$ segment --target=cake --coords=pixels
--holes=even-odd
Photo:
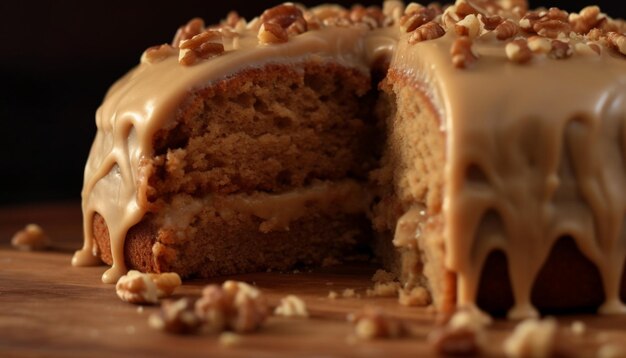
[[[84,247],[74,255],[74,265],[110,264],[102,280],[113,283],[130,268],[152,273],[174,271],[185,277],[208,277],[254,271],[285,270],[298,265],[321,265],[340,260],[358,247],[370,246],[387,269],[397,273],[405,288],[426,286],[438,311],[448,311],[460,306],[475,306],[514,318],[538,315],[538,311],[597,310],[605,314],[625,313],[626,286],[622,275],[626,256],[624,171],[626,103],[626,25],[591,6],[572,14],[555,8],[530,10],[523,0],[460,0],[447,7],[386,1],[381,8],[326,5],[309,9],[285,2],[248,22],[233,12],[221,24],[208,27],[198,18],[179,28],[172,43],[150,48],[143,53],[140,64],[111,87],[96,115],[98,131],[86,165],[83,191]]]

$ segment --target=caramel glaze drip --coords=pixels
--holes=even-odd
[[[482,268],[490,252],[497,249],[507,254],[515,305],[509,313],[510,318],[534,316],[538,314],[530,301],[532,287],[556,240],[565,236],[573,237],[583,254],[597,266],[602,277],[606,299],[599,312],[607,314],[626,312],[618,294],[626,252],[626,228],[623,224],[626,208],[626,61],[610,51],[596,57],[576,57],[563,61],[536,59],[532,65],[521,66],[508,61],[497,42],[480,44],[475,48],[482,58],[471,71],[458,71],[450,62],[449,49],[454,37],[449,34],[435,41],[409,46],[401,40],[392,67],[404,69],[407,74],[429,84],[433,100],[442,111],[442,131],[447,132],[444,206],[446,261],[446,268],[457,274],[457,299],[459,305],[474,305]]]

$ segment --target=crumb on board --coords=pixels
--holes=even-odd
[[[28,224],[25,228],[16,232],[12,238],[11,245],[18,250],[29,251],[39,251],[46,250],[50,246],[51,240],[42,228],[36,224]]]
[[[298,318],[308,318],[309,316],[308,310],[306,304],[302,299],[295,295],[289,295],[281,299],[279,306],[278,305],[274,311],[274,314],[280,316]]]

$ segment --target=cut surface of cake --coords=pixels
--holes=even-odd
[[[96,116],[98,130],[85,171],[83,202],[85,245],[72,260],[77,266],[104,262],[112,266],[102,278],[112,283],[128,269],[203,277],[329,263],[343,258],[358,246],[370,245],[385,267],[395,272],[407,290],[420,285],[428,289],[438,310],[448,311],[460,306],[473,306],[517,318],[537,315],[538,310],[558,311],[597,309],[602,313],[623,313],[626,288],[623,275],[626,247],[624,230],[626,134],[626,26],[592,6],[572,15],[558,9],[529,10],[525,1],[461,0],[447,7],[386,1],[381,9],[327,5],[309,9],[291,4],[279,5],[248,22],[232,13],[219,25],[208,28],[197,18],[179,29],[173,43],[146,49],[138,66],[112,86]]]

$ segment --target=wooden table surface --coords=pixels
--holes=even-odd
[[[75,268],[70,265],[71,253],[82,245],[80,205],[73,203],[62,203],[0,208],[0,357],[45,356],[73,357],[98,356],[240,356],[267,357],[288,356],[356,356],[360,357],[399,356],[425,357],[434,355],[425,338],[434,326],[435,315],[425,308],[411,308],[400,306],[395,298],[343,298],[331,300],[327,297],[330,290],[339,292],[349,287],[363,294],[372,285],[371,276],[376,267],[369,265],[353,265],[300,273],[261,273],[227,277],[256,284],[274,305],[287,294],[296,294],[306,302],[311,315],[309,319],[270,318],[259,332],[243,336],[240,344],[230,347],[221,346],[215,335],[177,336],[150,329],[147,317],[158,308],[147,306],[140,313],[137,306],[123,302],[116,297],[114,286],[101,283],[100,278],[106,267]],[[360,341],[351,339],[352,327],[346,320],[347,315],[358,311],[367,305],[382,307],[390,314],[404,319],[414,329],[411,337],[393,340]],[[582,320],[587,325],[587,333],[577,341],[576,351],[582,356],[594,357],[599,345],[608,343],[620,345],[626,353],[626,317],[568,316],[557,318],[565,330],[574,320]],[[43,252],[20,252],[10,246],[11,235],[29,223],[40,224],[54,241],[53,249]],[[515,323],[497,320],[488,332],[488,356],[502,355],[501,343],[510,333]],[[184,284],[175,295],[199,295],[201,288],[210,281],[191,281]],[[212,281],[221,283],[223,277]]]

